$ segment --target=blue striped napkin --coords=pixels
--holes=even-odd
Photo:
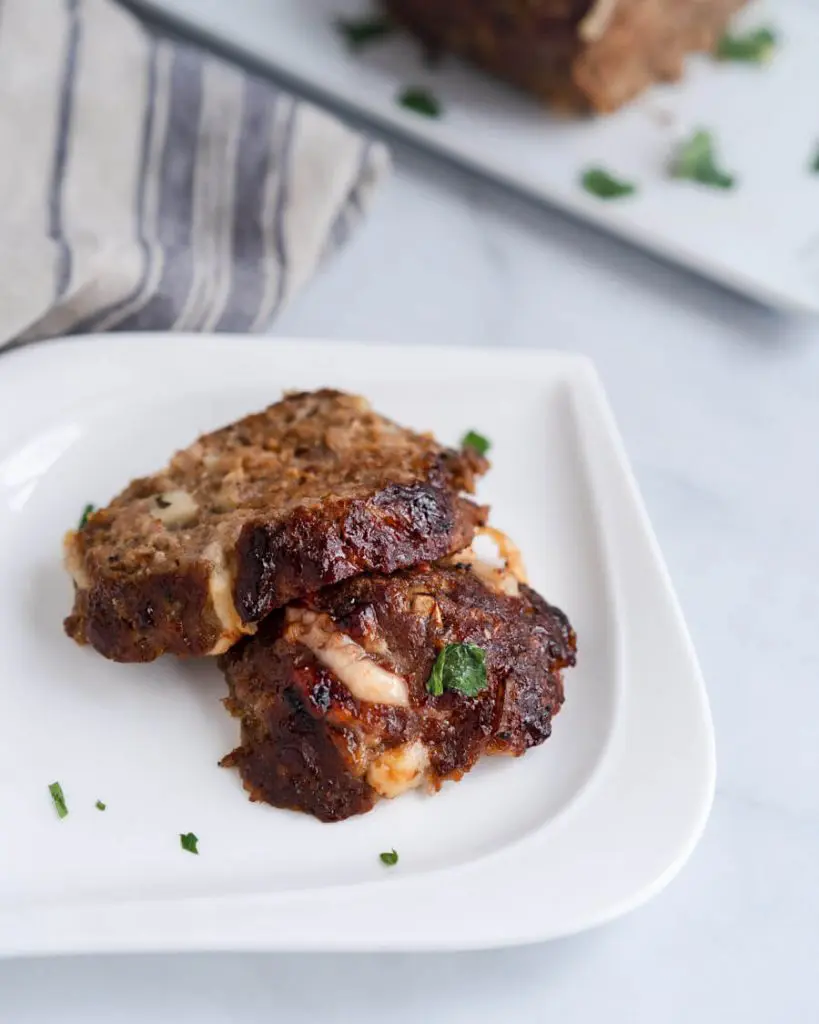
[[[0,347],[56,335],[107,330],[253,331],[263,328],[348,236],[389,168],[386,150],[340,124],[336,119],[201,50],[156,35],[111,0],[0,0]]]

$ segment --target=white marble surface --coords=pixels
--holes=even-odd
[[[359,237],[276,325],[276,333],[378,339],[387,345],[435,340],[468,346],[550,346],[587,353],[596,361],[609,393],[702,659],[716,723],[719,765],[718,795],[705,837],[682,875],[655,901],[624,919],[590,934],[521,950],[443,956],[193,956],[0,962],[1,1024],[137,1024],[247,1024],[264,1021],[376,1024],[562,1019],[569,1022],[804,1024],[819,1019],[819,653],[816,636],[819,619],[819,322],[787,321],[425,157],[398,150],[398,171]]]

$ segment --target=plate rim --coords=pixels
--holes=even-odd
[[[74,360],[90,359],[104,345],[107,359],[145,358],[147,346],[160,346],[166,359],[172,347],[181,356],[190,345],[236,355],[238,347],[273,352],[284,362],[328,355],[349,360],[362,353],[389,376],[433,353],[437,364],[461,369],[465,350],[476,367],[508,378],[512,371],[566,376],[578,423],[596,423],[592,456],[600,464],[586,469],[592,489],[599,485],[592,474],[608,471],[619,481],[620,497],[607,496],[611,509],[596,509],[601,527],[608,521],[606,544],[612,544],[610,518],[617,509],[630,516],[667,612],[670,649],[681,651],[688,690],[698,712],[699,743],[696,790],[671,856],[664,854],[662,868],[638,882],[629,880],[625,890],[548,923],[531,911],[544,892],[537,855],[571,846],[573,836],[593,835],[601,787],[600,774],[618,768],[606,755],[588,790],[547,827],[500,850],[464,864],[412,875],[309,890],[125,902],[91,902],[45,907],[41,904],[0,910],[0,956],[120,952],[223,951],[450,951],[519,945],[567,935],[605,923],[638,906],[660,891],[684,865],[704,830],[714,795],[716,769],[713,726],[705,687],[689,635],[601,383],[591,361],[582,355],[550,350],[421,345],[380,345],[374,343],[226,335],[202,336],[165,333],[75,337],[18,349],[3,360],[8,372],[0,376],[0,398],[8,386],[20,397],[20,385],[13,382],[31,361],[42,363],[42,372],[59,372],[48,354],[58,349]],[[510,899],[527,891],[531,900],[510,923]],[[622,577],[619,569],[613,582],[618,591],[639,585]],[[640,655],[626,643],[624,671]],[[333,928],[333,922],[356,919],[354,929]],[[623,618],[628,618],[628,597],[618,593]],[[428,913],[430,905],[439,909],[438,919]],[[478,890],[484,900],[475,907]]]

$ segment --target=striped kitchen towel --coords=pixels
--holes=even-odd
[[[111,330],[251,331],[263,328],[346,238],[361,216],[389,165],[386,151],[315,108],[201,50],[154,34],[112,0],[0,0],[0,348],[68,333]]]

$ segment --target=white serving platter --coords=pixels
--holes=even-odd
[[[565,935],[611,919],[654,895],[679,870],[702,832],[713,796],[715,765],[711,718],[695,655],[596,374],[583,358],[558,353],[391,347],[231,336],[127,335],[45,343],[7,355],[0,364],[0,643],[4,655],[0,702],[0,955],[193,950],[432,950],[495,947]],[[567,676],[567,700],[548,743],[519,759],[491,759],[435,797],[413,793],[342,824],[325,825],[302,815],[248,802],[235,773],[216,766],[237,739],[237,726],[219,705],[226,688],[214,663],[164,660],[148,665],[116,665],[72,644],[61,631],[72,588],[61,566],[61,537],[88,502],[103,504],[129,480],[163,464],[169,453],[200,433],[277,399],[282,390],[323,385],[362,392],[393,418],[454,443],[473,426],[492,438],[494,466],[479,495],[493,506],[493,521],[522,545],[534,586],[569,613],[579,635],[579,664]],[[64,788],[70,815],[59,820],[47,790],[56,779]],[[180,850],[179,833],[199,835],[199,857]],[[399,865],[386,870],[377,855],[395,847]]]
[[[819,312],[819,176],[808,169],[819,147],[819,60],[819,6],[812,0],[755,0],[737,21],[740,26],[774,25],[782,41],[771,64],[763,68],[721,63],[704,56],[692,57],[684,83],[657,87],[612,117],[573,121],[549,116],[535,103],[452,59],[436,70],[425,67],[412,40],[400,37],[352,55],[341,41],[333,22],[338,15],[358,15],[372,8],[366,0],[130,0],[138,8],[161,15],[279,73],[318,98],[347,109],[544,202],[549,203],[764,304],[790,311]],[[668,179],[666,166],[678,140],[700,125],[714,131],[723,165],[738,176],[739,186],[729,193]],[[597,164],[639,184],[639,194],[626,200],[605,202],[583,192],[577,184],[581,171]],[[408,84],[428,85],[445,106],[445,116],[436,122],[405,110],[396,103],[397,93]]]

